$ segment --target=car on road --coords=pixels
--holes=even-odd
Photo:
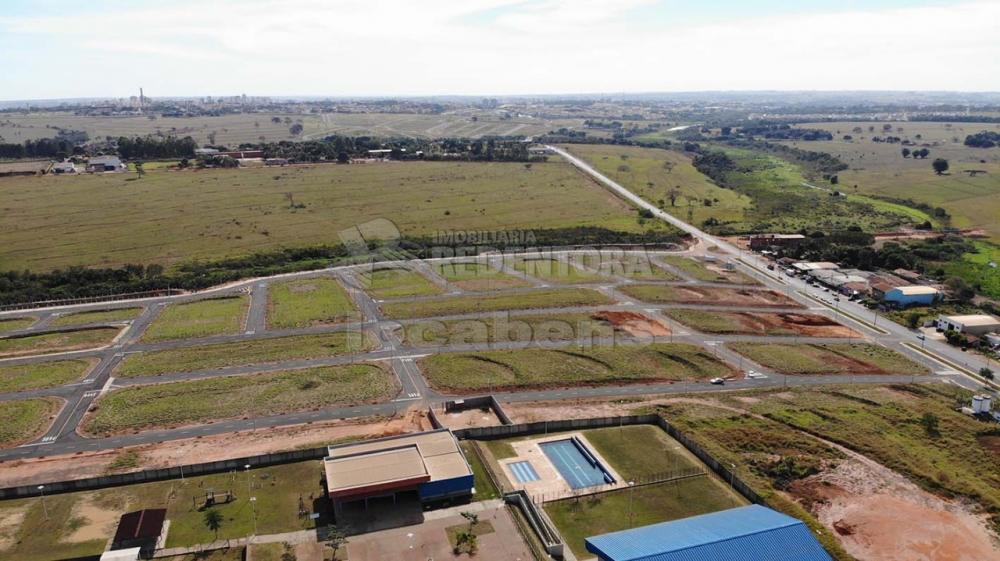
[[[763,379],[767,378],[767,375],[757,371],[753,370],[747,370],[747,378],[754,379]]]
[[[726,381],[722,378],[712,378],[710,381],[711,384],[716,385],[724,385]]]

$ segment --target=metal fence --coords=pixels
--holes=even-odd
[[[132,300],[176,295],[184,294],[184,291],[176,289],[163,289],[138,292],[125,293],[86,297],[51,300],[38,301],[14,304],[0,305],[0,311],[12,311],[16,310],[62,306],[80,304],[108,302],[123,300]]]

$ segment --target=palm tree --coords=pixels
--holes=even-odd
[[[204,524],[209,530],[214,531],[216,540],[218,539],[218,534],[223,522],[223,517],[216,509],[210,509],[205,511],[203,520]]]

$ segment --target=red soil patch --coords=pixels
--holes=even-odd
[[[977,440],[982,447],[995,455],[1000,456],[1000,435],[984,435],[977,437]]]
[[[786,331],[790,331],[804,336],[827,337],[861,337],[859,333],[824,316],[816,314],[778,313],[774,314],[768,313],[763,314],[745,312],[737,314],[749,332],[758,332],[764,334]]]
[[[615,329],[636,337],[650,337],[669,336],[671,332],[667,326],[642,314],[629,311],[602,311],[591,315],[592,319],[607,322]]]
[[[672,287],[677,297],[676,303],[705,304],[725,306],[770,307],[797,308],[802,307],[799,303],[777,292],[770,290],[693,286],[684,286],[680,287]]]

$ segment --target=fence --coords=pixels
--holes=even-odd
[[[577,499],[608,494],[618,492],[626,492],[630,489],[654,485],[670,483],[677,483],[687,480],[707,476],[707,471],[697,468],[687,468],[640,478],[636,478],[628,482],[620,482],[594,487],[589,487],[577,490],[568,490],[549,493],[529,494],[530,499],[536,504],[540,504],[571,499]]]
[[[123,300],[133,300],[137,299],[159,297],[183,294],[184,291],[176,289],[163,289],[161,290],[155,290],[97,296],[50,300],[38,301],[14,304],[9,304],[0,306],[0,311],[11,311],[15,310],[52,307],[79,304],[96,303]]]
[[[524,491],[515,491],[504,495],[505,502],[519,509],[526,519],[532,530],[539,539],[548,554],[557,558],[562,558],[564,553],[564,543],[561,536],[541,509],[537,508]]]

